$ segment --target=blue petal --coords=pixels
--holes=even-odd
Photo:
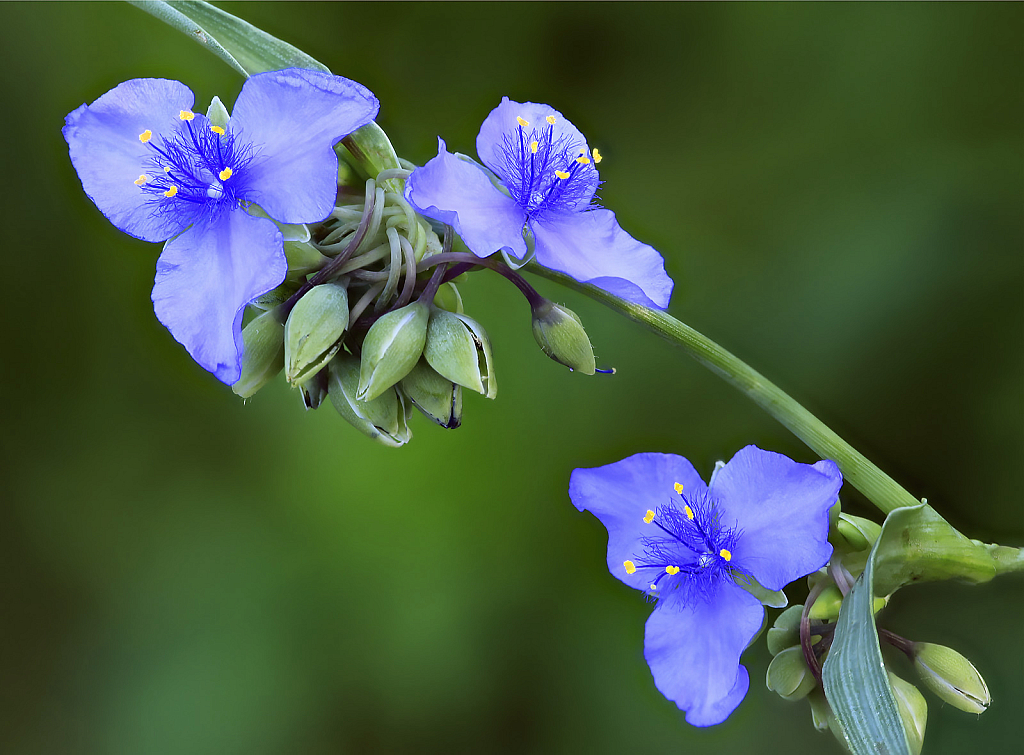
[[[764,609],[757,599],[731,582],[725,582],[710,602],[700,601],[691,605],[682,605],[677,602],[661,602],[646,623],[644,653],[659,691],[686,712],[686,721],[695,726],[710,726],[723,722],[745,697],[749,682],[747,670],[739,665],[740,655],[761,627]]]
[[[521,117],[531,125],[527,129],[543,129],[552,126],[552,142],[564,140],[567,145],[577,146],[589,157],[589,147],[583,134],[557,110],[545,104],[529,102],[520,103],[503,96],[502,103],[488,115],[481,126],[476,143],[477,153],[483,163],[503,179],[509,178],[505,167],[506,156],[503,147],[506,136],[516,134],[519,126],[517,118]],[[588,204],[596,189],[596,183],[583,203]],[[555,124],[547,124],[547,117],[555,118]]]
[[[843,477],[833,461],[821,461],[813,465],[798,463],[781,454],[748,446],[739,451],[716,475],[711,492],[719,507],[724,521],[736,522],[741,532],[733,552],[733,564],[748,571],[765,587],[771,590],[781,590],[789,583],[822,567],[831,556],[832,548],[827,539],[829,526],[828,510],[836,502]]]
[[[623,565],[625,560],[634,560],[644,552],[642,537],[651,535],[651,525],[643,521],[648,510],[656,510],[675,497],[674,484],[682,483],[687,496],[702,496],[708,489],[690,462],[685,458],[671,454],[641,453],[603,467],[574,469],[571,476],[569,494],[578,511],[588,510],[602,522],[609,532],[607,562],[611,574],[635,589],[647,591],[650,575],[637,572],[628,576]]]
[[[526,254],[526,246],[521,233],[526,220],[525,213],[514,200],[497,189],[484,171],[448,152],[444,141],[438,138],[438,155],[421,168],[416,169],[406,183],[405,198],[422,214],[451,226],[476,256],[485,257],[504,248],[519,258]]]
[[[223,212],[208,224],[196,225],[166,244],[158,261],[152,297],[157,317],[186,349],[198,364],[229,385],[239,379],[242,352],[241,321],[244,307],[248,302],[279,285],[284,279],[287,269],[281,233],[272,221],[251,216],[240,209]]]
[[[331,147],[342,138],[373,120],[380,108],[377,99],[362,85],[342,77],[320,72],[293,68],[254,75],[247,80],[235,104],[230,123],[233,132],[252,144],[258,153],[246,172],[246,188],[252,193],[247,196],[258,204],[273,218],[284,223],[320,222],[332,211],[337,191],[337,157]]]
[[[194,97],[190,89],[177,81],[162,79],[132,79],[107,92],[90,105],[82,105],[66,117],[62,132],[69,146],[70,157],[86,193],[106,217],[120,230],[142,240],[156,242],[165,240],[181,230],[187,223],[187,218],[156,211],[156,203],[134,183],[143,172],[143,167],[153,155],[152,148],[138,138],[148,129],[156,140],[161,133],[171,131],[179,121],[179,111],[192,109]]]
[[[652,308],[664,309],[668,306],[674,282],[667,275],[661,255],[650,246],[638,241],[621,229],[613,212],[602,208],[590,211],[547,216],[530,222],[536,238],[536,260],[546,267],[565,273],[578,281],[592,284],[626,300]]]

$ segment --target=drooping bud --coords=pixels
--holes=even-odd
[[[433,300],[434,305],[444,310],[458,314],[462,314],[464,311],[462,298],[455,284],[451,281],[441,284]]]
[[[430,310],[426,304],[417,301],[411,304],[383,315],[371,326],[362,345],[360,370],[357,395],[362,401],[372,401],[407,375],[415,365],[423,352]]]
[[[902,679],[889,671],[888,677],[899,711],[911,750],[913,755],[920,755],[923,745],[927,720],[927,702],[916,686]]]
[[[304,407],[308,410],[317,409],[328,395],[328,373],[327,369],[322,369],[306,381],[297,386],[300,392]]]
[[[283,245],[288,267],[287,276],[291,278],[300,278],[320,269],[329,262],[328,258],[322,254],[307,241],[295,240],[285,240]]]
[[[277,310],[269,310],[254,318],[242,331],[243,347],[241,377],[231,386],[234,393],[243,398],[249,398],[280,372],[284,365],[284,325],[279,321]]]
[[[820,732],[826,731],[831,727],[837,726],[834,719],[834,716],[822,690],[819,687],[810,692],[807,698],[811,711],[813,727]]]
[[[924,686],[944,701],[966,712],[979,714],[985,711],[991,703],[991,697],[985,681],[970,661],[961,654],[951,648],[931,643],[917,643],[914,648],[913,657],[914,665]]]
[[[496,382],[494,377],[490,341],[483,327],[476,321],[464,315],[433,308],[430,315],[424,352],[425,359],[435,371],[452,382],[473,390],[493,399],[496,395]]]
[[[312,288],[293,307],[288,317],[285,332],[285,363],[287,380],[293,385],[305,382],[331,360],[338,351],[349,320],[348,296],[345,286],[335,283],[326,283]]]
[[[550,358],[574,371],[589,375],[596,374],[596,363],[591,343],[578,317],[570,310],[543,298],[533,306],[532,321],[533,332],[536,340],[542,349]]]
[[[819,621],[835,621],[838,617],[843,598],[841,591],[834,583],[825,588],[817,598],[809,610],[809,617],[814,620]]]
[[[440,375],[431,367],[425,358],[421,358],[415,367],[400,383],[400,387],[416,408],[433,421],[447,429],[460,427],[462,415],[462,387]]]
[[[794,605],[782,612],[776,619],[772,627],[768,630],[766,638],[767,647],[772,655],[776,656],[784,650],[799,643],[799,626],[802,613],[803,605]]]
[[[794,646],[784,650],[775,656],[769,665],[766,675],[766,686],[784,699],[791,701],[803,699],[817,684],[813,675],[807,665],[800,647]]]
[[[860,551],[869,549],[877,539],[881,531],[881,526],[870,520],[847,514],[841,513],[835,527],[838,532],[848,543],[852,551]]]
[[[412,434],[407,422],[407,406],[395,388],[388,388],[374,399],[367,401],[356,398],[361,363],[357,358],[348,354],[341,354],[331,361],[328,367],[330,399],[338,413],[351,424],[366,435],[389,447],[399,447],[410,441]]]

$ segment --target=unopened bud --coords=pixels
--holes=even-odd
[[[322,369],[306,381],[297,386],[300,392],[304,407],[308,410],[317,409],[328,395],[328,369]]]
[[[801,647],[790,647],[777,654],[770,663],[766,675],[766,686],[784,699],[792,701],[801,699],[817,686],[814,677],[807,665]]]
[[[574,371],[589,375],[596,374],[596,364],[592,345],[578,317],[570,310],[547,300],[542,300],[533,307],[532,318],[532,325],[535,338],[545,354],[555,361],[568,367]]]
[[[310,273],[320,270],[329,260],[307,241],[297,240],[285,240],[283,246],[288,265],[287,276],[291,278],[303,278]]]
[[[408,374],[416,364],[423,352],[430,309],[426,304],[417,301],[411,304],[383,315],[371,326],[362,345],[361,358],[357,395],[360,400],[370,401],[381,395]]]
[[[434,305],[444,310],[458,314],[462,314],[464,311],[462,298],[455,284],[449,281],[440,286],[433,300]]]
[[[916,643],[913,655],[914,664],[924,686],[944,701],[964,711],[979,714],[985,711],[991,703],[991,697],[984,679],[970,661],[961,654],[951,648],[931,643]]]
[[[360,369],[360,364],[357,358],[348,354],[342,354],[331,361],[328,367],[329,381],[329,395],[333,405],[341,416],[363,433],[387,446],[400,447],[409,441],[412,435],[407,422],[407,413],[405,403],[394,388],[385,389],[376,399],[366,401],[356,398]]]
[[[339,350],[342,337],[349,321],[348,297],[344,286],[336,283],[327,283],[312,288],[293,307],[288,317],[285,332],[285,363],[287,380],[294,385],[305,382],[327,364]]]
[[[842,513],[835,527],[838,532],[848,543],[852,551],[860,551],[869,549],[877,539],[881,531],[881,526],[870,520]]]
[[[434,308],[431,310],[424,351],[424,355],[430,366],[438,373],[452,382],[473,390],[493,399],[496,395],[496,382],[494,377],[490,342],[485,330],[478,322],[464,315]]]
[[[927,702],[916,686],[902,679],[891,672],[888,672],[889,682],[895,697],[912,755],[920,755],[923,745],[927,720]]]
[[[437,373],[422,357],[415,367],[400,383],[401,389],[417,409],[433,421],[447,429],[460,427],[462,415],[462,387]]]
[[[278,319],[277,310],[263,312],[242,329],[243,348],[241,376],[231,387],[234,393],[243,398],[249,398],[280,372],[284,365],[284,326]]]
[[[776,619],[772,627],[767,631],[766,642],[770,652],[774,657],[784,650],[799,643],[799,625],[803,609],[803,605],[794,605],[782,612]]]

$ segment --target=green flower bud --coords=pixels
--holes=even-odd
[[[834,583],[822,591],[809,610],[809,616],[812,620],[821,621],[835,621],[839,613],[843,598],[841,591]]]
[[[927,720],[927,704],[925,699],[918,689],[913,685],[888,671],[889,681],[894,694],[910,748],[913,755],[921,755]]]
[[[572,311],[547,300],[543,300],[533,307],[533,332],[536,340],[544,352],[553,360],[568,367],[574,371],[589,375],[596,374],[596,364],[592,346],[578,317]]]
[[[830,723],[835,726],[834,716],[821,688],[816,688],[809,693],[807,698],[811,711],[813,727],[820,732],[824,732],[830,728]]]
[[[453,282],[446,282],[440,286],[433,300],[434,305],[444,310],[458,314],[462,314],[464,311],[462,299],[457,287]]]
[[[331,361],[328,367],[329,396],[334,407],[343,418],[366,435],[389,447],[400,447],[409,441],[412,435],[407,422],[407,408],[403,399],[394,388],[385,389],[377,398],[367,401],[356,398],[361,364],[358,359],[348,354],[342,354]]]
[[[415,367],[400,383],[401,389],[416,408],[433,421],[447,429],[460,427],[462,415],[462,387],[443,377],[430,367],[425,358],[421,358]]]
[[[295,240],[285,240],[283,246],[288,266],[287,277],[292,278],[299,278],[321,269],[329,260],[307,241]]]
[[[313,409],[317,409],[328,395],[328,374],[326,369],[322,369],[305,382],[297,386],[300,392],[303,402],[304,407],[308,410]]]
[[[233,393],[243,398],[249,398],[280,372],[284,364],[284,326],[278,319],[277,310],[271,310],[261,314],[252,320],[242,331],[243,347],[241,377],[232,386]]]
[[[334,357],[340,348],[341,340],[349,321],[348,295],[344,286],[336,283],[326,283],[312,288],[293,307],[288,317],[285,330],[285,363],[287,380],[293,385],[305,382],[315,374]]]
[[[792,701],[801,699],[809,694],[817,685],[815,678],[806,664],[801,648],[797,646],[788,648],[776,655],[770,663],[766,675],[766,686],[784,699]]]
[[[442,376],[453,382],[493,399],[496,395],[496,382],[494,377],[490,341],[483,327],[474,320],[464,315],[435,308],[431,310],[424,352],[424,356],[431,367]]]
[[[767,647],[772,655],[776,656],[784,650],[799,643],[799,624],[803,609],[803,605],[794,605],[782,612],[776,619],[772,627],[768,630],[766,638]]]
[[[979,714],[985,711],[991,703],[991,697],[985,681],[968,659],[951,648],[931,643],[916,643],[913,660],[916,669],[924,686],[944,701],[964,711]]]
[[[416,364],[423,352],[430,312],[427,304],[417,301],[405,307],[386,313],[371,326],[362,345],[360,371],[357,394],[359,400],[370,401],[378,397],[408,374]]]
[[[852,551],[860,551],[869,549],[877,539],[881,531],[881,526],[870,520],[843,513],[836,524],[835,528],[846,541]]]

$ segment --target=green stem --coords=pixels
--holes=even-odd
[[[919,501],[790,396],[744,362],[702,334],[664,312],[630,303],[592,285],[580,282],[531,262],[525,269],[585,295],[605,305],[683,349],[698,361],[744,393],[799,438],[822,458],[835,461],[848,482],[858,489],[885,514],[898,507],[918,505]]]

